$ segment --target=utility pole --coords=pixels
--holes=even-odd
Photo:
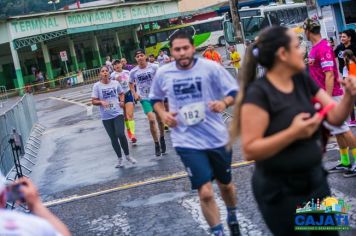
[[[238,43],[244,43],[244,38],[243,38],[241,26],[240,21],[240,17],[238,11],[238,0],[229,0],[231,16],[232,17],[232,21],[234,28],[236,36],[236,39]]]

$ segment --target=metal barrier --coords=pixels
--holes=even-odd
[[[100,68],[94,68],[96,69],[85,70],[81,72],[82,74],[83,83],[86,84],[90,84],[98,81],[99,79]]]
[[[2,108],[4,103],[6,103],[8,99],[8,96],[7,91],[5,86],[0,86],[0,108]]]
[[[36,128],[35,124],[38,120],[35,106],[35,102],[33,96],[29,94],[25,94],[19,101],[3,114],[0,114],[0,169],[3,174],[8,175],[10,171],[14,168],[14,160],[10,141],[14,136],[15,132],[21,136],[22,144],[26,144],[22,153],[25,153],[28,148],[27,144],[34,139],[31,134]],[[33,162],[24,156],[22,157],[25,158],[31,163]],[[25,169],[31,171],[25,166],[23,166]]]
[[[225,66],[225,69],[235,78],[237,78],[237,71],[235,67],[227,66]]]

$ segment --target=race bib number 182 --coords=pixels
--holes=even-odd
[[[179,111],[179,113],[183,120],[185,125],[190,126],[192,126],[198,124],[204,120],[205,118],[205,106],[204,102],[197,102],[199,103],[194,103],[183,106]]]

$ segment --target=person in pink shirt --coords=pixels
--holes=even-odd
[[[306,19],[303,26],[307,38],[313,45],[308,57],[308,60],[310,76],[314,79],[318,86],[326,91],[335,101],[339,102],[344,94],[343,89],[338,81],[339,77],[336,61],[334,57],[333,50],[326,39],[322,39],[320,32],[321,28],[318,20],[310,19]],[[343,172],[345,177],[351,177],[356,176],[356,164],[351,165],[349,154],[349,149],[351,149],[352,154],[356,159],[356,141],[346,122],[339,127],[333,126],[325,122],[324,126],[330,130],[331,134],[335,135],[340,149],[340,156],[341,162],[329,169],[329,173]]]

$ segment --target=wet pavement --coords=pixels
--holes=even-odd
[[[36,96],[38,114],[41,124],[47,128],[42,137],[42,143],[31,177],[38,186],[43,200],[49,205],[51,210],[67,224],[74,235],[208,235],[208,227],[201,213],[197,193],[190,190],[190,183],[184,173],[184,169],[178,157],[172,148],[168,132],[166,136],[168,148],[168,153],[160,158],[155,158],[153,142],[149,134],[149,127],[140,106],[136,106],[136,118],[138,145],[130,145],[130,150],[133,156],[139,161],[135,167],[126,163],[124,169],[115,169],[117,158],[112,148],[108,137],[99,118],[98,107],[86,106],[90,100],[90,85],[76,88]],[[238,191],[238,217],[243,235],[271,235],[264,223],[259,213],[251,191],[250,181],[253,169],[253,164],[244,163],[240,150],[236,144],[234,148],[233,163],[240,163],[233,170],[233,179]],[[343,198],[351,207],[349,216],[351,225],[356,228],[356,178],[345,179],[339,174],[329,175],[329,182],[332,188],[334,196]],[[338,149],[331,143],[325,159],[325,165],[330,166],[338,159]],[[226,211],[220,196],[216,190],[221,213],[221,219],[225,223]],[[352,232],[345,232],[340,235],[356,235],[356,230]]]

